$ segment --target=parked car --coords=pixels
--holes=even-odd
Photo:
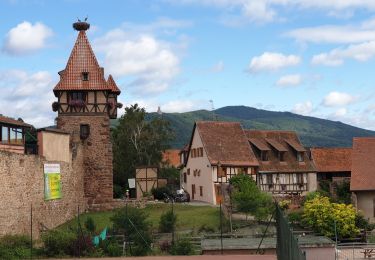
[[[165,203],[174,202],[190,202],[190,195],[186,192],[178,192],[178,193],[171,195],[165,194],[164,192],[164,201]]]

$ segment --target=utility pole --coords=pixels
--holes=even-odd
[[[220,200],[220,227],[221,237],[220,235],[221,241],[221,253],[223,256],[223,237],[222,222],[222,203]]]

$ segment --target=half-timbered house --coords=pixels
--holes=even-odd
[[[257,175],[257,183],[261,190],[269,192],[276,195],[290,194],[291,195],[305,195],[307,192],[316,190],[316,171],[305,149],[300,142],[296,133],[291,131],[285,131],[245,130],[245,133],[252,149],[259,163]]]
[[[258,163],[248,143],[243,131],[241,124],[237,122],[220,122],[204,121],[195,123],[187,154],[187,158],[182,175],[182,187],[189,193],[192,200],[198,200],[216,204],[222,202],[222,194],[223,188],[228,183],[230,178],[235,175],[241,173],[245,173],[255,177],[257,167]]]

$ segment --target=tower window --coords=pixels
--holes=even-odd
[[[87,124],[81,124],[80,127],[80,138],[83,140],[88,138],[90,134],[90,126]]]
[[[86,93],[82,92],[72,92],[70,96],[70,99],[73,100],[77,100],[86,101]]]
[[[82,72],[82,80],[84,81],[88,81],[89,79],[89,73],[87,72]]]

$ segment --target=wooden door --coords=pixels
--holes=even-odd
[[[195,188],[195,184],[192,184],[192,200],[194,200],[195,196],[196,189]]]

